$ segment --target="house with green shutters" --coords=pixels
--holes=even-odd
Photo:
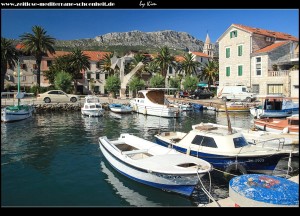
[[[299,97],[299,39],[289,34],[236,24],[232,24],[218,39],[219,49],[219,86],[234,85],[243,85],[248,87],[251,91],[261,95],[272,94],[281,94],[293,97]]]

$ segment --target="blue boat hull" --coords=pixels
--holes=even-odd
[[[195,151],[191,150],[189,155],[203,159],[210,163],[217,169],[224,170],[227,172],[238,170],[240,172],[244,174],[248,172],[262,173],[267,174],[271,174],[275,168],[280,159],[289,155],[286,153],[263,156],[262,155],[258,156],[244,157],[239,157],[222,155],[210,154]],[[187,149],[172,144],[173,148],[179,152],[186,153]],[[168,146],[171,144],[156,138],[156,143],[163,146]]]

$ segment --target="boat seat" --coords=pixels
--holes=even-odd
[[[122,154],[127,155],[134,154],[143,153],[147,153],[148,151],[148,149],[138,149],[138,150],[124,151],[122,151]]]
[[[115,140],[116,141],[112,141],[110,142],[114,145],[127,144],[123,141]]]

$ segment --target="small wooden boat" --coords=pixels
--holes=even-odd
[[[255,127],[261,130],[278,133],[282,133],[299,134],[299,115],[293,115],[289,117],[288,117],[285,119],[268,118],[258,119],[254,120],[254,123]]]
[[[99,97],[93,96],[94,95],[89,95],[85,97],[85,101],[84,105],[81,109],[82,116],[83,115],[84,115],[92,117],[98,117],[103,115],[104,109],[102,107],[102,103],[101,105]]]
[[[134,180],[147,185],[188,196],[190,196],[201,177],[212,169],[212,166],[207,162],[201,159],[189,156],[175,151],[175,150],[161,146],[157,144],[129,134],[121,134],[117,140],[110,140],[105,136],[99,138],[100,149],[107,160],[118,172]]]
[[[109,105],[109,107],[112,112],[119,113],[131,113],[132,111],[132,107],[121,104],[120,104],[113,103]]]
[[[230,112],[249,112],[251,107],[253,106],[248,104],[249,103],[237,102],[226,102],[227,107],[227,111]],[[225,105],[222,105],[216,110],[220,112],[224,112],[226,111],[225,109]]]

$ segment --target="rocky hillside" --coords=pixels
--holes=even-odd
[[[109,51],[113,47],[134,47],[140,49],[140,48],[153,49],[164,46],[178,50],[186,50],[188,49],[192,51],[203,51],[203,41],[197,39],[187,33],[183,32],[179,32],[168,30],[163,31],[153,32],[130,31],[132,32],[109,33],[102,35],[97,36],[93,39],[89,39],[69,40],[65,41],[61,40],[56,41],[56,47],[60,49],[68,49],[76,47],[93,50],[101,48]]]

